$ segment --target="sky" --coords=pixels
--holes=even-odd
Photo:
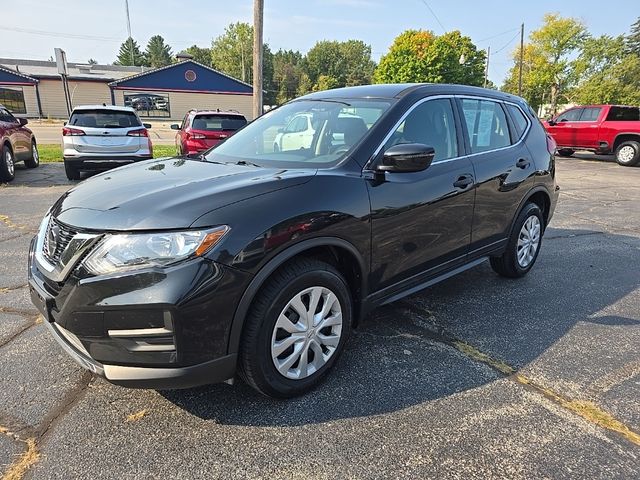
[[[381,0],[265,0],[264,38],[274,52],[280,48],[307,51],[319,40],[336,40],[359,39],[370,45],[376,62],[386,52],[396,36],[406,29],[427,29],[439,34],[456,29],[469,36],[480,49],[491,47],[489,78],[500,86],[512,63],[511,54],[518,44],[520,23],[525,23],[525,36],[540,26],[544,13],[555,12],[582,20],[593,35],[615,35],[627,33],[631,24],[640,16],[639,0],[610,0],[606,2],[590,0]],[[127,37],[125,0],[25,0],[5,2],[0,29],[0,57],[38,59],[45,60],[52,56],[54,47],[64,48],[70,62],[86,62],[90,57],[101,63],[113,63],[120,45]],[[160,33],[171,46],[175,53],[191,45],[210,46],[211,40],[221,34],[229,23],[239,21],[252,22],[252,0],[129,0],[132,35],[143,48],[150,37]]]

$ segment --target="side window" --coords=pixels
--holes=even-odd
[[[556,122],[571,122],[576,121],[579,119],[583,109],[579,108],[575,108],[577,109],[572,109],[565,112],[561,114],[556,118]]]
[[[606,121],[636,121],[640,120],[640,109],[637,107],[621,107],[611,106]]]
[[[294,133],[301,132],[305,131],[306,127],[306,118],[303,116],[299,116],[293,118],[287,126],[285,130],[286,133]]]
[[[394,145],[405,143],[419,143],[433,147],[435,151],[434,161],[448,159],[458,156],[458,149],[456,131],[452,105],[449,99],[427,100],[415,108],[406,118],[394,133],[385,146],[385,150]]]
[[[601,111],[601,108],[595,107],[592,107],[588,108],[584,108],[579,120],[581,121],[585,121],[592,122],[597,121]]]
[[[16,123],[16,121],[12,114],[7,110],[5,109],[0,109],[0,121],[10,123]]]
[[[509,113],[513,121],[515,126],[518,140],[520,139],[528,127],[529,123],[524,113],[517,106],[510,104],[504,104]]]
[[[509,146],[511,143],[508,126],[505,113],[500,104],[496,102],[488,100],[462,99],[462,107],[472,153],[479,153],[485,151],[492,150]]]
[[[182,124],[181,123],[180,129],[183,130],[188,127],[188,125],[189,113],[187,113],[183,119]]]

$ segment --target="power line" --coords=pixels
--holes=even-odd
[[[444,32],[446,32],[446,30],[442,23],[438,17],[430,6],[427,2],[426,0],[421,0],[423,4],[427,7],[437,22],[443,31]]]
[[[477,41],[479,43],[493,39],[504,35],[512,32],[519,31],[519,27],[517,28],[510,29],[500,33],[484,38],[481,39]]]
[[[0,30],[10,31],[14,32],[53,37],[76,39],[93,40],[107,42],[118,42],[121,40],[114,37],[106,37],[78,34],[37,30],[13,27],[0,26]]]
[[[493,53],[494,55],[502,51],[510,45],[520,34],[520,28],[518,28],[516,34],[503,46],[499,49],[497,50]]]

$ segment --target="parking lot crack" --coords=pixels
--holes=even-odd
[[[517,368],[502,360],[480,350],[466,341],[457,338],[435,322],[431,313],[407,301],[401,301],[402,306],[409,310],[414,324],[428,333],[430,338],[441,342],[454,348],[470,359],[488,366],[510,380],[522,385],[589,422],[613,433],[640,447],[640,434],[591,401],[571,398],[518,372]],[[614,384],[634,374],[639,366],[634,364],[622,369],[615,375],[602,381],[604,389],[608,384]],[[423,321],[426,313],[430,318],[429,322]],[[413,315],[418,315],[417,319]]]

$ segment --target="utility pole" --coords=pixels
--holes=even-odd
[[[135,66],[135,61],[133,47],[133,42],[128,40],[133,38],[132,37],[131,30],[130,18],[128,0],[125,0],[126,13],[127,25],[128,37],[127,41],[129,44],[131,61],[131,65]]]
[[[518,91],[518,96],[522,96],[522,86],[523,64],[523,60],[524,38],[524,23],[521,24],[520,47],[519,72]]]
[[[264,6],[264,0],[254,0],[254,37],[253,60],[253,115],[255,119],[263,113],[263,28]]]
[[[484,79],[484,88],[486,88],[488,79],[489,66],[490,54],[490,45],[487,49],[486,60],[485,70]]]

